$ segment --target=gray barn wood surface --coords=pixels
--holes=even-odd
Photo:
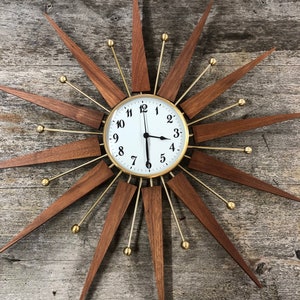
[[[263,289],[258,289],[214,239],[176,198],[173,202],[183,230],[191,248],[187,251],[180,249],[180,237],[166,200],[163,205],[166,300],[192,299],[209,300],[215,299],[288,300],[300,299],[300,203],[295,202],[205,175],[196,174],[226,198],[236,203],[236,210],[230,211],[215,197],[194,182],[195,187],[242,255],[264,285]],[[63,74],[92,97],[103,101],[92,84],[43,16],[44,6],[49,4],[53,6],[49,14],[92,59],[122,87],[121,79],[106,41],[110,38],[115,39],[115,48],[126,77],[130,79],[131,43],[131,1],[101,0],[77,1],[5,1],[0,2],[0,85],[6,85],[80,105],[96,108],[96,106],[65,85],[58,82],[58,78]],[[299,86],[300,61],[299,57],[300,3],[294,0],[258,0],[252,1],[216,0],[182,87],[182,93],[206,66],[210,57],[215,57],[219,63],[191,90],[190,95],[225,75],[274,46],[276,51],[205,110],[203,116],[243,98],[247,100],[247,106],[233,109],[215,117],[210,120],[226,120],[300,111]],[[100,187],[5,252],[0,255],[0,299],[7,300],[53,299],[57,300],[78,299],[108,210],[113,191],[109,192],[76,236],[70,230],[104,189]],[[238,147],[249,146],[254,147],[251,155],[229,152],[206,152],[255,176],[300,197],[300,126],[299,119],[208,142],[206,146]],[[2,246],[83,175],[87,168],[61,178],[48,187],[41,187],[40,180],[65,171],[83,162],[74,161],[14,169],[0,170],[0,245]],[[150,299],[157,299],[146,226],[140,207],[133,237],[133,255],[126,258],[121,251],[127,243],[134,207],[130,207],[94,281],[89,299]],[[7,94],[0,92],[0,160],[77,140],[85,136],[57,133],[38,134],[35,130],[37,124],[66,129],[90,130],[84,126]],[[145,0],[140,2],[143,19],[145,42],[152,83],[155,79],[161,44],[160,37],[165,30],[170,36],[163,61],[162,78],[166,74],[209,1],[197,0]]]

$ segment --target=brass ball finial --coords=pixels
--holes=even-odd
[[[127,256],[130,256],[132,252],[132,249],[129,247],[125,247],[123,250],[123,254]]]
[[[48,178],[44,178],[44,180],[43,178],[41,182],[43,186],[48,186],[50,184],[50,180]]]
[[[163,33],[161,37],[162,41],[166,42],[167,40],[168,42],[169,37],[170,36],[166,33]]]
[[[246,100],[244,99],[240,99],[239,98],[238,103],[240,106],[244,106],[246,104]]]
[[[114,45],[114,41],[111,39],[110,38],[107,42],[107,44],[109,47],[113,47]]]
[[[211,58],[209,62],[211,66],[215,66],[217,62],[218,61],[214,58]]]
[[[42,125],[38,125],[36,129],[37,132],[40,133],[44,132],[44,126]]]
[[[189,249],[190,245],[188,241],[185,240],[181,242],[181,247],[185,250]]]
[[[231,210],[235,209],[235,203],[231,201],[230,200],[227,204],[227,208]]]
[[[244,148],[244,152],[248,154],[251,154],[253,150],[252,149],[252,148],[248,146]]]
[[[62,75],[59,79],[60,82],[62,83],[66,83],[67,81],[67,77],[64,75]]]
[[[80,230],[80,226],[78,224],[74,224],[71,229],[72,233],[75,234],[79,233]]]

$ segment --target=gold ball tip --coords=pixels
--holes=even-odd
[[[190,245],[188,241],[182,241],[181,243],[181,247],[185,250],[189,249]]]
[[[235,203],[231,201],[227,203],[227,208],[231,210],[235,209]]]
[[[217,62],[218,61],[214,58],[211,58],[209,62],[211,66],[215,66]]]
[[[251,147],[247,146],[246,148],[245,146],[244,152],[248,154],[251,154],[253,150],[252,149]]]
[[[123,250],[123,254],[127,256],[130,256],[132,252],[132,249],[129,247],[125,247]]]
[[[67,77],[64,75],[60,77],[59,80],[61,83],[66,83],[67,81]]]
[[[239,98],[238,103],[240,106],[244,106],[246,104],[246,100],[244,99],[240,99]]]
[[[38,125],[36,129],[36,130],[38,133],[42,133],[44,130],[44,126],[42,125]]]
[[[107,44],[109,47],[113,47],[114,45],[114,41],[111,39],[110,38],[107,42]]]
[[[71,229],[72,233],[75,234],[79,233],[80,230],[80,226],[78,224],[74,224]]]
[[[167,33],[163,33],[161,37],[162,41],[166,41],[164,42],[168,41],[169,37]]]
[[[44,178],[41,183],[42,183],[43,186],[48,186],[50,184],[50,180],[48,178]]]

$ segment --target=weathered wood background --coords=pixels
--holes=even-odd
[[[180,249],[180,238],[168,206],[164,202],[164,219],[166,294],[167,300],[192,299],[226,299],[281,300],[300,299],[300,203],[294,202],[201,174],[196,175],[229,199],[236,202],[236,209],[230,212],[213,195],[194,184],[226,232],[264,285],[263,289],[258,289],[229,256],[196,220],[182,204],[175,200],[175,207],[185,234],[191,245],[190,251]],[[92,104],[57,80],[60,75],[64,74],[91,96],[101,100],[95,89],[43,16],[44,5],[53,4],[50,16],[121,86],[121,80],[105,41],[112,37],[116,43],[116,50],[127,77],[130,79],[131,1],[102,0],[76,1],[29,1],[5,0],[0,2],[0,84],[96,108]],[[243,98],[247,99],[247,105],[217,116],[212,120],[225,120],[300,111],[299,90],[299,42],[300,2],[296,0],[256,0],[252,1],[222,0],[215,2],[182,90],[190,84],[212,56],[218,60],[218,64],[197,86],[191,94],[229,73],[264,51],[276,46],[277,51],[264,61],[211,105],[203,114],[207,114]],[[101,187],[62,213],[0,256],[0,299],[78,299],[109,205],[112,193],[108,194],[78,235],[73,235],[69,228],[79,220],[103,189]],[[229,146],[236,147],[250,145],[254,150],[252,155],[228,152],[209,152],[222,160],[300,197],[300,122],[296,120],[213,141],[206,145]],[[79,162],[68,162],[16,169],[0,170],[0,244],[3,245],[79,178],[84,170],[62,178],[45,188],[40,185],[40,178],[51,176],[76,166]],[[121,251],[127,243],[133,206],[124,220],[94,282],[90,299],[157,299],[146,227],[140,208],[134,236],[134,254],[125,258]],[[9,95],[0,92],[0,155],[2,159],[77,140],[79,135],[53,134],[39,134],[34,130],[37,124],[63,128],[87,130],[83,126]],[[160,50],[160,34],[165,31],[170,34],[163,65],[164,77],[205,8],[208,1],[200,0],[140,0],[149,66],[153,82]]]

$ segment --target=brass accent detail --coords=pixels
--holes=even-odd
[[[188,249],[189,245],[189,244],[185,239],[180,226],[177,216],[175,212],[173,204],[168,190],[164,179],[162,175],[161,177],[161,181],[163,185],[167,198],[172,212],[175,222],[182,240],[181,245],[183,249]],[[187,246],[187,248],[184,248],[184,246]]]
[[[44,131],[53,132],[58,132],[69,133],[80,134],[97,135],[101,135],[104,133],[98,132],[86,131],[68,130],[64,129],[48,128],[42,125],[38,125],[36,129],[37,132],[39,133],[43,133]]]
[[[104,155],[103,155],[87,162],[69,170],[57,175],[50,178],[46,178],[42,179],[42,182],[41,182],[43,186],[48,186],[50,183],[52,181],[70,173],[79,169],[92,163],[102,159],[102,158],[107,157],[107,154],[106,154]]]
[[[218,198],[224,202],[226,204],[227,208],[234,209],[235,207],[235,206],[234,202],[230,201],[227,200],[211,188],[198,178],[186,169],[180,165],[178,165],[182,170],[196,181],[213,194]]]
[[[161,68],[163,56],[165,47],[165,43],[168,41],[169,37],[167,33],[163,33],[161,37],[162,43],[160,55],[158,67],[157,72],[155,84],[154,90],[153,94],[155,95],[157,92],[158,82]]]
[[[128,244],[126,248],[124,248],[123,253],[128,256],[131,255],[131,246],[130,248],[131,243],[134,226],[136,218],[137,210],[140,197],[141,188],[143,180],[144,179],[140,178],[139,181],[138,191],[137,192],[135,205],[134,209],[134,213],[132,219],[132,220],[129,237],[128,242]]]
[[[224,147],[220,147],[202,146],[196,146],[192,145],[187,147],[189,148],[187,149],[196,149],[209,150],[226,151],[243,152],[247,154],[251,154],[252,152],[252,148],[248,146],[243,148],[236,148]]]
[[[78,224],[74,224],[71,228],[72,233],[75,234],[79,233],[80,231],[80,226]]]
[[[208,115],[198,119],[189,123],[188,122],[188,126],[190,126],[194,124],[199,122],[216,115],[226,111],[233,108],[237,106],[244,106],[246,103],[247,102],[243,99],[239,99],[237,102],[229,106],[222,109],[216,111]]]
[[[132,253],[132,249],[129,247],[125,247],[123,250],[123,254],[127,256],[130,256]]]
[[[216,65],[217,62],[215,58],[211,58],[208,65],[199,75],[188,88],[182,95],[175,103],[176,107],[188,93],[196,84],[204,75],[211,67]]]
[[[190,246],[190,243],[187,241],[182,241],[181,246],[184,250],[188,250]]]
[[[123,71],[121,67],[117,56],[114,47],[114,41],[110,39],[109,39],[107,43],[108,47],[110,47],[112,51],[115,62],[119,71],[124,85],[127,92],[129,98],[131,95],[128,85],[125,78]]]
[[[81,90],[76,86],[67,80],[67,77],[64,75],[60,77],[59,80],[62,84],[66,84],[68,85],[75,90],[88,99],[98,106],[104,110],[109,113],[111,111],[104,106],[88,95]]]

